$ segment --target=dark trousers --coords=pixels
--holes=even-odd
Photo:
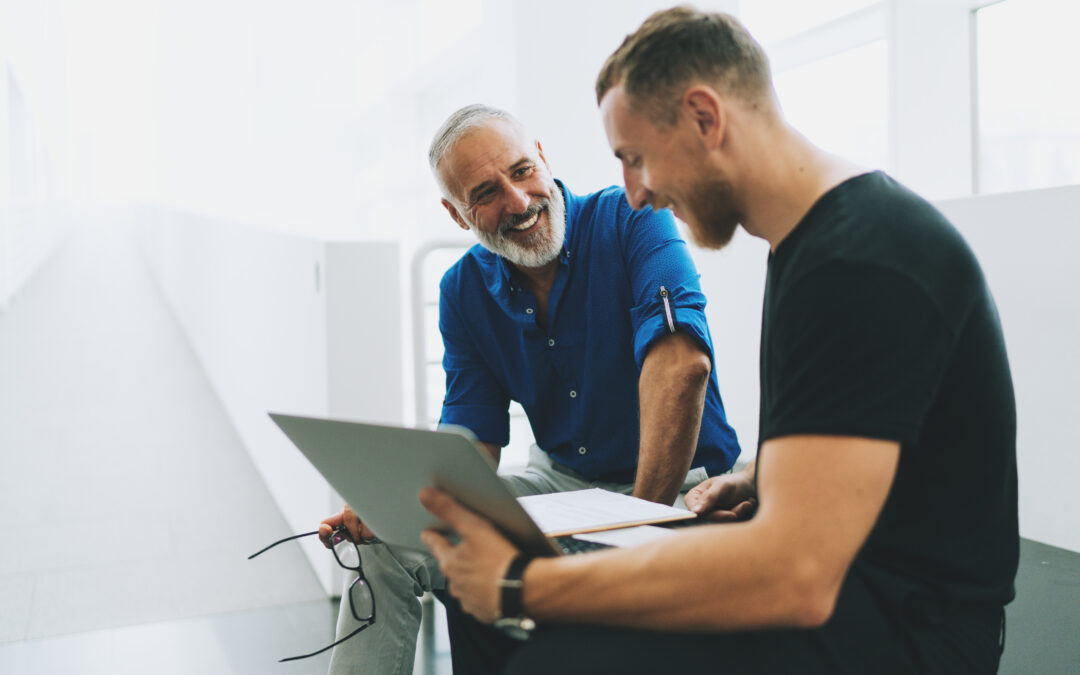
[[[853,570],[845,583],[832,618],[822,628],[761,630],[723,633],[675,633],[567,625],[542,626],[530,642],[514,641],[464,614],[452,597],[446,599],[455,674],[479,675],[499,673],[525,675],[613,673],[651,675],[670,672],[707,673],[818,674],[857,673],[996,673],[999,661],[1003,611],[1000,606],[946,606],[908,583]]]

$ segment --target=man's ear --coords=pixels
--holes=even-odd
[[[541,143],[536,139],[535,144],[540,158],[550,174],[550,167],[547,162]]]
[[[706,86],[694,86],[685,92],[682,103],[684,109],[690,117],[699,136],[708,149],[714,149],[720,146],[726,130],[727,112],[714,89]]]
[[[441,199],[441,203],[448,212],[451,217],[458,225],[462,230],[470,230],[470,227],[467,222],[463,219],[455,206],[446,198]]]

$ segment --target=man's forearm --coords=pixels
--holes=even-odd
[[[891,486],[899,456],[899,442],[843,437],[791,436],[766,442],[770,459],[758,474],[762,506],[751,521],[686,528],[680,533],[637,548],[534,560],[524,572],[524,599],[528,615],[540,621],[591,623],[660,630],[729,630],[774,627],[809,627],[822,625],[831,615],[847,570],[877,519]]]
[[[634,495],[647,500],[668,504],[673,503],[683,484],[696,448],[711,365],[708,356],[694,339],[684,333],[674,333],[653,344],[644,362],[639,380],[640,438],[638,465]]]
[[[530,616],[541,622],[571,622],[657,630],[707,631],[806,625],[812,618],[800,614],[809,603],[800,602],[804,591],[789,571],[794,562],[779,541],[769,542],[760,523],[753,522],[703,526],[682,531],[679,535],[642,547],[578,556],[536,559],[525,572],[525,605]]]

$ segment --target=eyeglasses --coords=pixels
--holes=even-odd
[[[279,662],[287,662],[311,657],[322,653],[348,640],[375,623],[375,608],[374,597],[362,569],[359,547],[350,539],[347,531],[343,528],[336,528],[331,535],[331,549],[340,567],[357,572],[357,577],[349,587],[347,594],[352,615],[359,622],[363,622],[361,626],[344,637],[321,649],[307,654],[280,659]],[[308,536],[317,535],[318,530],[288,537],[275,542],[248,557],[249,560],[282,543]]]

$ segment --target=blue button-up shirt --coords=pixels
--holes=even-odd
[[[439,322],[445,348],[443,363],[447,380],[441,422],[468,427],[480,440],[502,446],[509,441],[509,400],[520,402],[528,417],[538,445],[557,461],[591,480],[634,482],[639,444],[638,376],[651,342],[678,329],[692,336],[713,357],[698,273],[669,211],[632,211],[621,188],[614,187],[583,197],[574,195],[559,182],[566,201],[566,234],[548,304],[547,330],[536,321],[536,297],[524,288],[517,271],[501,257],[476,244],[442,277]],[[710,377],[693,467],[705,466],[711,476],[729,470],[740,452],[735,432],[727,423],[714,372]]]

